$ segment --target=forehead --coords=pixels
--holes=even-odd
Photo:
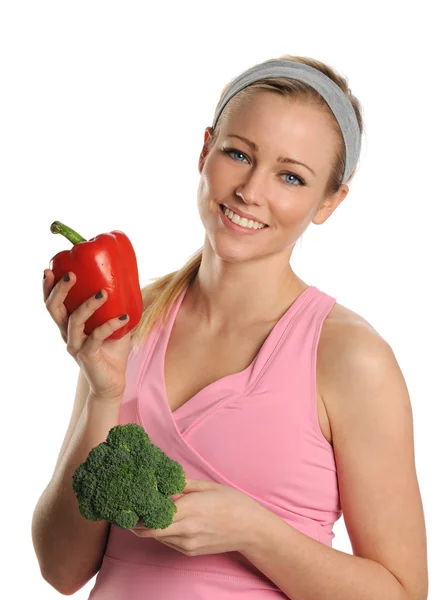
[[[282,155],[296,158],[310,165],[316,171],[330,168],[331,161],[336,150],[337,134],[331,125],[331,117],[325,108],[304,103],[293,98],[287,97],[277,93],[259,90],[250,98],[243,98],[239,105],[234,107],[223,121],[220,130],[220,136],[225,136],[229,133],[243,136],[254,142],[258,146],[260,155]]]

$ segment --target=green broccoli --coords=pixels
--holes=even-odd
[[[169,526],[177,509],[170,496],[181,493],[186,485],[185,474],[181,465],[167,456],[161,449],[152,443],[144,428],[136,424],[132,423],[124,425],[117,425],[110,430],[106,440],[92,449],[87,458],[75,471],[72,478],[72,485],[78,499],[80,513],[87,519],[93,521],[107,520],[123,529],[134,527],[140,518],[146,528],[164,529]]]

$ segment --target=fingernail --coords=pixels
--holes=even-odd
[[[125,314],[121,316],[120,315],[119,320],[123,320],[127,319],[127,314]]]
[[[99,291],[95,296],[96,299],[99,299],[103,297],[103,295],[101,291]]]
[[[69,273],[66,273],[63,279],[67,282],[70,281]]]
[[[43,280],[46,279],[46,275],[44,271]]]

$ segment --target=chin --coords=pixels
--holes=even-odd
[[[207,204],[203,207],[199,204],[199,213],[202,224],[205,230],[205,247],[210,250],[223,260],[230,262],[242,262],[253,259],[259,258],[262,254],[262,244],[258,243],[253,236],[234,235],[226,229],[221,220],[220,211],[220,204],[212,200],[211,205]]]
[[[206,236],[208,245],[213,253],[222,260],[231,263],[238,263],[261,258],[263,255],[261,251],[257,246],[254,248],[247,248],[240,240],[230,239],[226,236],[209,234],[207,232]]]

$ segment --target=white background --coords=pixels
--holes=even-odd
[[[3,589],[9,599],[61,597],[41,576],[31,540],[31,523],[34,506],[49,481],[70,417],[78,369],[43,304],[42,275],[53,255],[72,246],[66,239],[50,234],[49,225],[58,218],[87,238],[119,228],[129,236],[137,253],[141,284],[180,267],[203,242],[204,231],[197,212],[198,159],[206,126],[210,125],[223,85],[253,64],[288,53],[313,57],[328,63],[348,78],[352,90],[362,103],[366,130],[359,169],[346,199],[322,228],[311,224],[294,252],[291,263],[296,273],[369,321],[393,348],[407,383],[413,408],[416,461],[427,526],[431,600],[443,597],[441,574],[441,497],[438,493],[441,475],[441,342],[442,334],[441,273],[442,165],[441,34],[436,2],[281,2],[194,2],[176,3],[9,0],[0,5],[0,189],[3,221],[1,238],[3,349],[2,370],[2,511]],[[342,517],[335,527],[334,549],[352,553]],[[86,600],[95,578],[74,596]]]

